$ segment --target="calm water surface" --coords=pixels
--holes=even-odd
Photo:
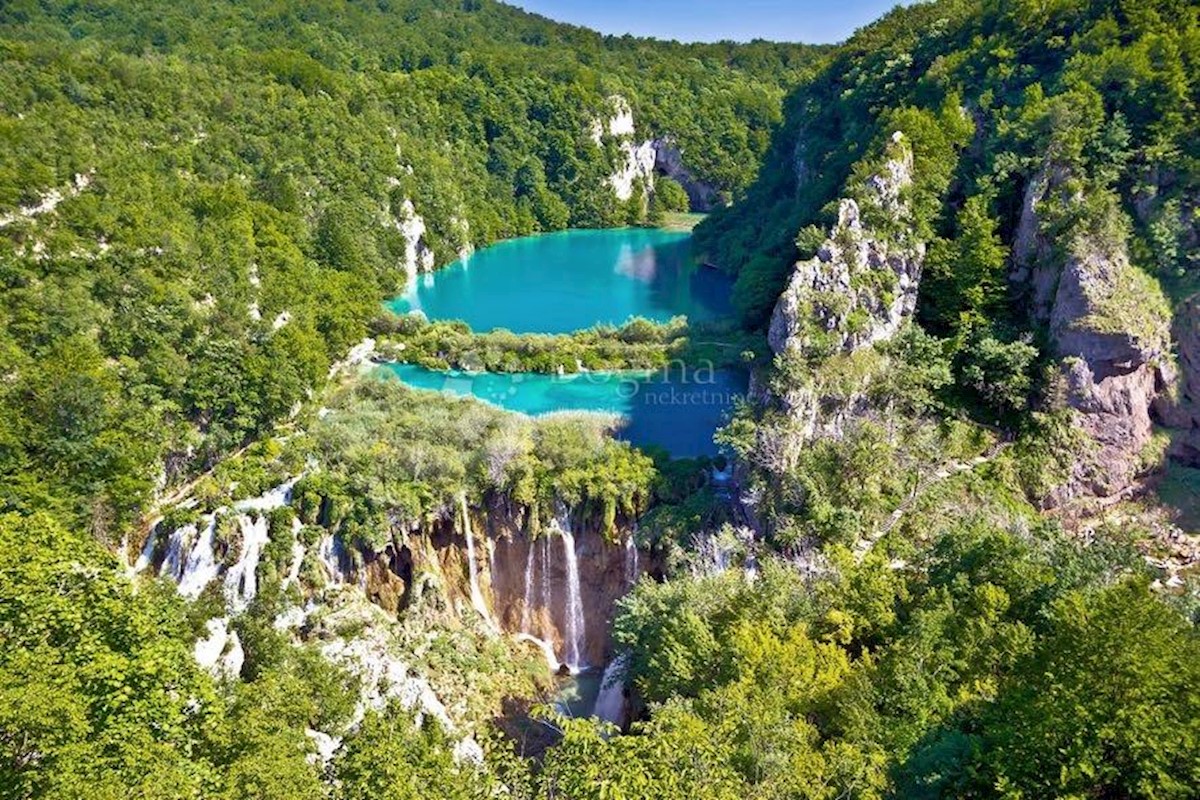
[[[717,448],[711,439],[715,429],[724,423],[737,398],[745,394],[748,379],[744,372],[729,370],[685,370],[678,368],[648,374],[626,373],[587,373],[561,376],[532,373],[467,373],[456,371],[434,371],[416,365],[390,364],[383,368],[411,387],[463,396],[473,396],[505,409],[532,415],[571,410],[601,411],[620,414],[627,420],[618,435],[638,446],[660,446],[677,458],[716,454]]]
[[[690,233],[630,228],[609,230],[574,230],[510,240],[493,245],[434,273],[421,275],[407,293],[389,304],[397,312],[420,310],[430,319],[461,319],[480,332],[502,327],[518,333],[561,333],[588,328],[601,323],[620,324],[637,315],[662,322],[683,314],[693,321],[706,321],[732,314],[730,303],[731,278],[717,271],[691,262],[691,238]]]
[[[429,319],[461,319],[478,332],[502,327],[520,333],[560,333],[589,328],[599,323],[619,324],[637,315],[660,321],[685,314],[693,323],[730,315],[731,280],[720,272],[691,263],[690,234],[646,229],[567,231],[495,244],[436,273],[421,276],[409,292],[388,304],[399,313],[420,309]],[[429,370],[416,365],[392,364],[383,369],[411,387],[475,397],[508,410],[535,415],[567,410],[589,410],[621,414],[627,420],[619,435],[637,446],[660,446],[678,458],[716,454],[712,433],[726,420],[736,398],[746,392],[747,376],[740,371],[675,368],[654,374],[588,373],[561,376],[530,373],[503,374]]]

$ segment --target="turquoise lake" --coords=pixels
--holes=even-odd
[[[646,229],[618,229],[593,231],[568,231],[498,243],[442,270],[419,277],[415,287],[389,304],[397,313],[420,310],[430,319],[460,319],[477,331],[505,328],[520,333],[560,333],[588,328],[599,323],[619,324],[636,315],[663,321],[682,314],[696,322],[730,315],[731,279],[712,269],[697,266],[691,261],[690,234]],[[626,420],[618,435],[638,446],[660,446],[678,458],[717,454],[712,434],[727,418],[737,397],[745,394],[748,378],[744,372],[680,366],[656,373],[503,374],[429,370],[416,365],[392,364],[382,368],[413,388],[474,397],[505,409],[531,415],[580,410],[617,413]]]
[[[695,265],[691,258],[691,235],[685,232],[627,228],[604,230],[574,230],[510,240],[492,245],[439,271],[419,276],[409,291],[389,304],[395,312],[421,311],[430,319],[461,319],[477,332],[503,328],[520,333],[565,333],[602,323],[619,324],[638,315],[661,322],[682,314],[695,323],[730,315],[731,278],[713,269]]]
[[[617,435],[639,446],[660,446],[677,458],[717,454],[711,437],[732,409],[736,398],[746,394],[747,375],[733,370],[683,370],[679,367],[651,375],[602,373],[587,373],[560,376],[530,373],[503,374],[429,370],[416,365],[390,364],[382,367],[410,387],[463,396],[472,396],[508,410],[534,415],[571,410],[601,411],[622,415],[627,421]]]

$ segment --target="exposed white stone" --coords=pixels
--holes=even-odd
[[[240,673],[245,657],[237,632],[228,630],[228,618],[214,618],[207,621],[206,626],[208,634],[205,638],[197,640],[194,647],[194,656],[198,664],[216,677],[236,678]]]
[[[75,196],[90,186],[92,179],[92,172],[75,174],[71,184],[64,188],[51,189],[41,196],[38,202],[28,206],[21,207],[16,211],[0,216],[0,229],[20,219],[31,219],[35,217],[53,212],[62,201]]]
[[[328,374],[329,379],[342,370],[368,363],[375,349],[375,339],[367,337],[350,349],[345,359],[332,365]]]
[[[635,183],[640,179],[648,192],[652,188],[654,179],[654,169],[656,158],[656,151],[652,141],[637,143],[626,141],[621,144],[621,150],[625,157],[625,162],[608,180],[619,200],[626,201],[632,197]]]
[[[400,216],[396,221],[396,226],[405,240],[404,269],[411,282],[419,271],[427,272],[433,269],[435,262],[434,254],[425,242],[426,224],[423,218],[417,213],[411,200],[406,198],[402,203]]]

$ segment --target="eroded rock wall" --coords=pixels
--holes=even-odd
[[[1046,326],[1056,366],[1057,391],[1050,392],[1050,403],[1070,409],[1075,427],[1083,436],[1083,446],[1074,462],[1070,478],[1042,500],[1048,505],[1059,505],[1086,496],[1107,497],[1129,488],[1154,459],[1152,407],[1174,378],[1171,363],[1170,308],[1156,280],[1130,263],[1124,240],[1112,233],[1121,220],[1119,208],[1096,205],[1089,213],[1101,218],[1062,227],[1060,208],[1077,206],[1085,201],[1084,191],[1061,168],[1046,166],[1028,186],[1014,244],[1014,281],[1030,296],[1033,316]]]

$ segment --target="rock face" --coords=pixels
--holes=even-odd
[[[633,547],[626,524],[621,542],[615,544],[592,527],[572,520],[571,512],[562,508],[554,525],[530,535],[526,510],[495,501],[484,509],[472,509],[470,530],[475,542],[468,551],[464,527],[457,517],[400,535],[378,552],[364,552],[346,581],[361,581],[368,596],[392,615],[415,606],[440,608],[452,617],[485,616],[485,623],[495,630],[544,642],[554,654],[555,663],[576,667],[603,665],[611,654],[610,630],[616,601],[626,594],[643,570],[648,558]],[[474,571],[478,599],[473,594],[471,576]],[[471,549],[476,560],[472,570]]]
[[[776,354],[793,350],[806,355],[823,355],[852,351],[893,336],[914,310],[925,253],[925,243],[912,241],[906,227],[911,213],[901,194],[912,182],[912,153],[899,132],[893,135],[887,159],[882,169],[863,186],[863,207],[853,199],[845,198],[839,202],[838,220],[815,256],[798,264],[775,308],[768,333],[769,343]],[[869,213],[873,219],[886,219],[890,233],[876,230],[863,221]]]
[[[1177,308],[1173,329],[1177,352],[1178,380],[1173,391],[1163,393],[1156,404],[1155,410],[1163,423],[1179,431],[1172,448],[1171,455],[1189,466],[1200,466],[1200,296],[1194,296]]]
[[[619,146],[625,160],[623,164],[610,176],[609,181],[618,200],[627,201],[633,197],[635,185],[640,181],[646,192],[652,191],[654,178],[654,169],[656,158],[656,153],[652,142],[648,141],[638,143],[627,137]]]
[[[685,164],[682,152],[673,138],[669,136],[653,140],[652,145],[655,153],[654,170],[659,174],[667,176],[680,184],[688,195],[690,210],[697,212],[708,212],[722,205],[723,201],[719,190],[712,185],[696,178]]]
[[[707,212],[722,204],[720,192],[713,186],[695,177],[685,164],[683,154],[673,137],[669,136],[638,141],[633,113],[626,99],[616,94],[608,99],[613,112],[607,120],[594,120],[590,134],[597,145],[602,145],[606,136],[616,141],[622,159],[607,180],[618,200],[624,202],[633,198],[636,186],[641,185],[647,197],[653,193],[656,174],[665,175],[677,181],[688,195],[690,207],[693,211]]]
[[[431,271],[434,267],[435,261],[434,254],[425,242],[426,225],[424,219],[417,214],[411,200],[406,198],[403,202],[400,215],[395,224],[405,241],[404,269],[410,281],[417,275],[418,271]]]
[[[293,517],[290,528],[295,541],[288,563],[276,565],[285,588],[296,583],[306,597],[320,597],[326,589],[357,586],[368,601],[392,618],[410,612],[432,615],[451,625],[480,619],[487,631],[523,636],[545,644],[556,662],[575,668],[604,665],[611,655],[611,623],[616,601],[626,594],[651,561],[632,544],[633,521],[618,519],[615,541],[561,507],[552,524],[534,532],[530,510],[496,499],[482,508],[468,508],[408,529],[395,527],[389,541],[377,550],[352,548],[330,533],[306,547],[300,540],[301,523]],[[194,523],[153,533],[144,544],[132,571],[151,570],[176,582],[181,594],[194,598],[214,581],[224,585],[227,611],[240,613],[255,596],[261,552],[270,535],[267,514],[289,503],[294,479],[256,499],[240,502],[227,516],[241,532],[236,543],[224,543],[219,515],[206,516],[203,532]],[[205,667],[215,669],[227,644],[214,628],[200,650]],[[307,613],[298,608],[299,620],[286,623],[302,623]]]
[[[1043,203],[1072,204],[1083,199],[1063,171],[1048,167],[1030,182],[1014,245],[1014,279],[1030,289],[1033,315],[1046,325],[1057,362],[1062,391],[1059,401],[1073,412],[1074,425],[1089,444],[1074,462],[1070,479],[1043,500],[1053,506],[1081,496],[1109,497],[1131,486],[1142,470],[1153,434],[1151,410],[1159,393],[1170,381],[1170,309],[1156,281],[1130,264],[1123,241],[1112,241],[1081,226],[1067,235],[1065,256],[1047,231]]]

